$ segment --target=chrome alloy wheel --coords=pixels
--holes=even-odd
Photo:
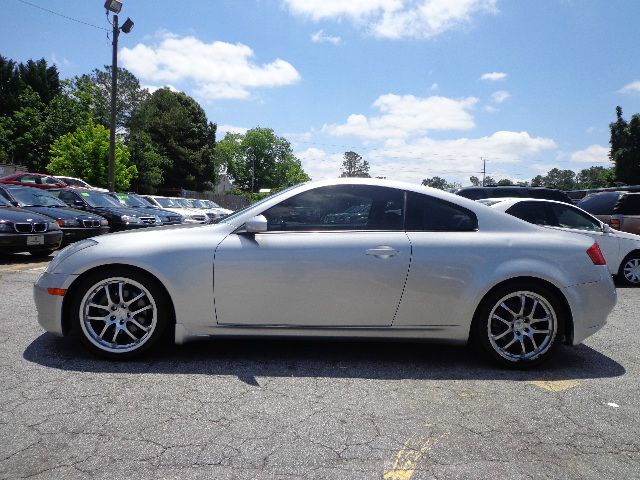
[[[631,258],[624,264],[623,269],[623,274],[626,280],[631,284],[640,284],[640,258]]]
[[[536,293],[528,291],[518,291],[509,294],[499,300],[491,310],[488,320],[488,331],[490,346],[501,356],[510,361],[532,360],[543,354],[552,346],[557,330],[558,321],[556,313],[550,303],[542,296]]]
[[[94,345],[104,351],[112,353],[124,353],[138,349],[151,337],[157,325],[157,304],[148,289],[134,280],[122,277],[114,277],[105,279],[93,285],[87,292],[80,303],[80,325],[87,339]]]

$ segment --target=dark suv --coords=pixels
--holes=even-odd
[[[502,198],[507,197],[534,198],[552,200],[573,204],[572,200],[566,193],[559,190],[542,187],[501,186],[488,186],[482,187],[465,187],[452,190],[452,193],[474,200],[493,198]]]
[[[640,192],[632,192],[619,191],[615,192],[603,192],[590,195],[581,200],[578,204],[578,206],[596,217],[603,222],[609,224],[612,228],[626,232],[640,235]]]

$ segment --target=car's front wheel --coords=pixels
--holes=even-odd
[[[619,280],[623,283],[630,286],[640,286],[640,251],[636,251],[629,254],[621,263],[618,275]]]
[[[72,331],[84,346],[94,353],[112,359],[124,359],[136,356],[150,349],[162,339],[170,322],[170,317],[166,293],[153,277],[137,271],[128,271],[124,267],[107,271],[99,271],[84,279],[81,286],[75,290],[71,308],[73,319]]]
[[[504,366],[519,368],[524,368],[536,365],[547,359],[555,350],[564,325],[564,308],[557,295],[545,286],[518,282],[499,287],[487,295],[478,309],[473,323],[472,340],[490,357]]]

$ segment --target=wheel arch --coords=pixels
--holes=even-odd
[[[76,290],[81,286],[87,277],[101,271],[108,271],[114,268],[124,268],[138,273],[148,277],[155,282],[158,287],[162,289],[168,300],[168,304],[170,308],[170,315],[171,325],[174,325],[176,321],[175,309],[172,297],[163,282],[154,274],[140,267],[121,263],[114,263],[97,266],[89,269],[77,277],[68,288],[63,300],[62,309],[62,331],[65,336],[71,331],[72,323],[71,307]]]
[[[520,282],[542,286],[552,291],[558,298],[561,301],[565,316],[563,336],[563,343],[568,344],[572,344],[574,327],[573,316],[568,300],[560,288],[551,282],[542,278],[529,276],[519,276],[504,280],[495,285],[486,292],[478,303],[474,312],[468,335],[468,340],[470,343],[475,324],[478,320],[478,313],[484,302],[487,297],[497,290],[512,283]]]

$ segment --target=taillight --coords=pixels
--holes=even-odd
[[[587,254],[592,261],[594,265],[606,265],[606,261],[597,242],[596,241],[586,252]]]
[[[65,225],[65,223],[63,219],[57,219],[57,222],[60,227],[64,227]]]
[[[609,221],[609,226],[614,229],[619,230],[621,230],[621,223],[620,219],[612,218]]]

